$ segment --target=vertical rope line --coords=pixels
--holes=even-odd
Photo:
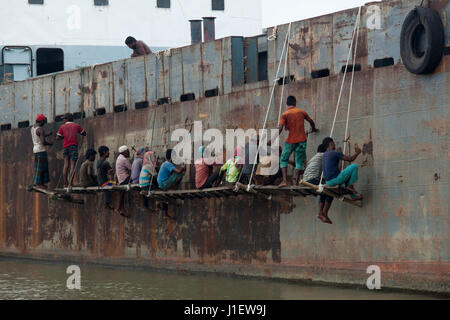
[[[283,50],[280,59],[275,79],[274,80],[271,95],[264,122],[263,129],[263,131],[266,127],[268,117],[273,98],[275,87],[276,81],[278,80],[278,76],[281,66],[282,61],[289,39],[291,27],[291,23],[289,23],[288,31],[285,38],[285,42],[283,46]],[[253,163],[251,175],[249,181],[247,188],[247,190],[250,190],[251,183],[253,176],[257,159],[261,145],[262,139],[259,140],[257,152],[255,155],[254,163]],[[287,53],[286,55],[286,61],[287,59]]]
[[[348,68],[349,63],[351,54],[352,53],[353,45],[354,40],[357,28],[357,23],[355,23],[355,27],[353,32],[351,44],[348,54],[347,59],[345,70],[341,86],[337,104],[333,122],[330,134],[331,138],[333,136],[334,130],[335,125],[339,108],[343,90],[344,85]],[[361,6],[359,9],[357,20],[358,21],[361,11]]]
[[[275,84],[278,79],[278,75],[281,67],[281,63],[283,58],[286,46],[286,42],[288,39],[289,34],[286,34],[285,40],[280,58],[280,59],[275,77],[274,81],[273,79],[273,84],[269,101],[266,113],[264,124],[264,129],[265,127],[268,116],[269,111],[272,104],[273,96],[274,96]],[[237,181],[239,182],[241,178],[243,170],[242,169],[239,177]],[[270,36],[268,40],[275,40],[277,38],[271,39],[270,38]],[[244,151],[244,163],[245,161],[245,149]],[[257,158],[257,154],[255,160],[256,163]],[[291,22],[289,25],[289,30],[290,28]],[[259,145],[258,147],[258,153],[259,151]],[[254,166],[253,164],[253,168],[254,170]],[[250,181],[251,183],[251,178]]]
[[[278,120],[277,124],[279,124],[281,117],[282,109],[284,94],[284,89],[286,76],[287,70],[287,66],[289,51],[289,50],[287,47],[285,58],[284,74],[282,88],[280,100],[280,104],[279,111]],[[289,23],[288,34],[290,37],[291,25]],[[288,46],[289,39],[288,37],[286,44]]]
[[[333,135],[335,125],[339,108],[340,102],[342,96],[343,88],[344,85],[347,72],[351,54],[353,49],[353,44],[357,29],[362,7],[359,7],[359,9],[358,14],[353,33],[350,48],[348,53],[346,65],[344,75],[343,77],[339,95],[335,113],[330,134],[330,137],[334,136]],[[323,174],[323,169],[321,175],[319,182],[319,186],[323,185],[322,184]]]
[[[360,27],[360,16],[358,16],[357,25],[357,30],[355,42],[355,47],[352,60],[353,64],[352,77],[351,76],[350,88],[348,106],[346,122],[346,125],[344,139],[344,145],[343,152],[345,156],[347,144],[349,137],[348,131],[349,127],[349,118],[351,106],[352,99],[352,95],[354,79],[355,69],[356,57],[358,45],[358,39]],[[345,169],[344,168],[344,162],[342,162],[341,166],[341,170]]]
[[[151,139],[150,148],[151,149],[153,149],[153,142],[154,130],[156,115],[156,109],[155,107],[154,112],[152,128],[152,135]],[[147,197],[150,197],[151,193],[151,187],[153,182],[154,176],[152,173],[152,177],[150,181],[150,184],[148,192]],[[155,156],[156,158],[156,153]],[[154,150],[150,150],[152,151]],[[155,169],[156,171],[156,168]]]

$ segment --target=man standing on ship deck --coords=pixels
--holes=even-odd
[[[35,160],[34,165],[35,172],[33,180],[33,185],[38,187],[47,188],[46,183],[50,182],[48,167],[48,157],[47,153],[46,146],[50,146],[53,144],[48,142],[44,139],[52,134],[51,132],[46,134],[43,127],[47,123],[47,119],[43,114],[38,114],[36,119],[36,123],[32,126],[31,130],[31,134],[33,143],[33,152],[35,156]]]
[[[306,135],[304,125],[304,121],[307,120],[310,124],[312,128],[312,132],[317,132],[314,121],[309,116],[306,111],[296,107],[296,98],[292,96],[287,97],[287,111],[282,114],[279,126],[279,135],[285,127],[289,132],[281,157],[280,162],[281,171],[282,171],[283,180],[279,187],[284,187],[288,185],[287,178],[287,169],[289,160],[291,153],[295,151],[295,184],[297,184],[300,176],[300,171],[303,170],[303,166],[306,159],[307,136]]]

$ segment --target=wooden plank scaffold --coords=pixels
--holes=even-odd
[[[49,199],[63,201],[79,204],[84,204],[84,200],[82,199],[76,199],[71,196],[71,194],[67,193],[62,193],[55,191],[57,190],[53,191],[47,189],[41,188],[31,185],[26,189],[30,192],[35,192],[40,193],[46,195]]]
[[[80,187],[58,188],[54,191],[40,190],[35,190],[52,196],[61,197],[63,201],[65,196],[69,196],[72,194],[83,194],[88,195],[108,191],[112,192],[116,191],[128,192],[133,191],[140,192],[140,194],[149,198],[166,202],[179,199],[183,200],[211,198],[221,198],[242,195],[254,195],[270,201],[285,202],[280,196],[299,197],[318,196],[322,193],[347,203],[358,207],[362,207],[362,200],[355,201],[351,197],[351,192],[345,188],[324,186],[322,191],[319,186],[300,180],[299,185],[279,188],[278,186],[268,186],[252,185],[248,186],[240,183],[233,185],[222,186],[213,188],[201,189],[167,190],[168,191],[155,190],[149,192],[141,189],[138,184],[124,185],[117,185],[102,187]]]

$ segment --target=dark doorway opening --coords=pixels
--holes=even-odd
[[[38,76],[61,71],[64,71],[64,54],[62,49],[54,48],[39,48],[36,52],[36,60],[37,74]]]

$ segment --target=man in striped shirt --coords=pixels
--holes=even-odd
[[[322,173],[322,161],[323,155],[326,149],[321,143],[318,148],[316,153],[307,164],[303,177],[303,180],[309,183],[316,185],[320,185],[320,180]],[[332,197],[321,193],[319,203],[319,210],[318,217],[322,222],[331,224],[332,223],[328,216],[328,212],[331,206],[334,197]]]

